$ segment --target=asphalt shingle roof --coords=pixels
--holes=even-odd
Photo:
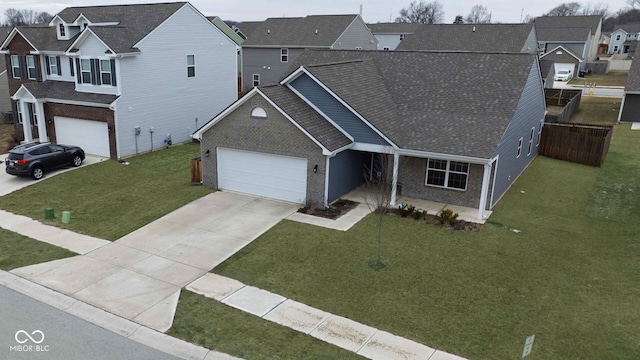
[[[419,27],[413,35],[407,35],[396,50],[452,50],[494,52],[521,52],[533,28],[533,24],[432,24]],[[530,52],[536,52],[534,47]]]
[[[295,121],[313,137],[321,143],[327,150],[333,151],[345,146],[351,144],[351,140],[348,138],[284,85],[273,85],[271,86],[263,86],[258,89],[262,92]]]
[[[45,25],[36,25],[32,26],[21,26],[17,28],[38,51],[65,51],[77,37],[77,35],[70,40],[57,40],[56,29]]]
[[[631,23],[627,24],[621,24],[615,25],[613,32],[619,29],[621,29],[630,34],[633,33],[640,33],[640,23]]]
[[[640,61],[634,60],[631,65],[626,84],[625,89],[626,92],[640,92]]]
[[[257,47],[264,46],[310,47],[329,47],[333,45],[340,36],[355,19],[358,15],[311,15],[313,16],[290,18],[269,18],[263,22],[256,24],[250,23],[248,27],[244,23],[239,26],[241,30],[247,36],[247,40],[243,44],[243,46],[253,46]]]
[[[512,120],[535,59],[535,54],[506,53],[502,54],[469,52],[365,51],[307,51],[296,60],[297,65],[304,65],[333,91],[341,96],[361,115],[367,114],[366,119],[401,148],[431,152],[487,158],[492,156],[507,127]],[[365,91],[369,87],[375,87],[373,91]]]
[[[559,28],[563,29],[570,28],[589,28],[592,34],[595,35],[599,24],[603,17],[599,15],[590,15],[588,16],[544,16],[535,18],[534,23],[537,30],[543,28]],[[546,41],[546,38],[541,40]]]
[[[373,34],[412,34],[422,25],[417,23],[376,23],[374,24],[367,24],[367,25]]]
[[[55,81],[44,81],[46,82],[28,83],[24,84],[25,88],[37,99],[49,99],[66,100],[102,104],[111,104],[119,97],[115,95],[111,95],[81,92],[75,91],[75,83],[71,82]]]
[[[538,41],[551,42],[586,42],[589,36],[590,28],[586,27],[558,28],[540,28],[536,26],[536,32]]]

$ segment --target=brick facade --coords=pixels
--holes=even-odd
[[[325,171],[326,159],[321,150],[317,145],[274,108],[260,95],[256,94],[203,134],[201,144],[203,180],[204,185],[214,189],[218,189],[217,174],[217,148],[220,147],[304,158],[307,158],[307,204],[322,207],[324,203]],[[261,107],[267,112],[267,118],[251,118],[250,113],[256,107]],[[317,172],[313,172],[314,165],[318,165]],[[210,156],[206,156],[206,150],[210,150]]]
[[[7,75],[9,86],[9,93],[12,95],[19,89],[22,84],[42,81],[40,58],[39,56],[35,56],[36,66],[38,74],[36,80],[30,79],[17,79],[13,78],[13,73],[10,60],[10,55],[32,55],[31,52],[35,51],[23,37],[16,34],[7,47],[11,53],[5,55],[5,59],[7,66]]]

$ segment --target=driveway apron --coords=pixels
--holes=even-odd
[[[181,288],[205,274],[283,219],[295,212],[299,205],[225,192],[217,192],[193,202],[105,246],[80,256],[14,269],[12,273],[144,325],[164,332],[171,327]]]

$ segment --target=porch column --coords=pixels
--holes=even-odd
[[[399,158],[399,154],[394,152],[393,172],[392,185],[391,194],[390,205],[392,206],[396,206],[397,188],[398,178]]]
[[[27,107],[24,101],[20,100],[19,99],[17,106],[20,107],[20,111],[22,119],[22,124],[25,144],[33,141],[31,129],[30,124],[30,118],[29,116]]]
[[[491,163],[486,163],[488,164],[484,164],[484,169],[482,185],[480,202],[478,216],[480,220],[484,219],[486,206],[486,202],[488,194],[491,170]]]
[[[43,103],[39,102],[35,103],[36,116],[38,123],[37,125],[38,129],[39,141],[42,142],[47,142],[48,140],[47,132],[46,127],[46,121],[43,107]]]

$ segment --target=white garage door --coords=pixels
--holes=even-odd
[[[576,76],[575,71],[576,64],[572,63],[555,63],[554,66],[555,69],[555,73],[557,73],[561,70],[567,70],[571,71],[571,76],[574,77]]]
[[[88,154],[110,157],[110,152],[108,132],[108,124],[105,122],[94,121],[62,117],[54,116],[57,143],[67,145],[72,145],[79,146]]]
[[[306,198],[307,176],[307,159],[262,153],[221,148],[217,148],[218,188],[228,190],[297,203],[304,203]]]

